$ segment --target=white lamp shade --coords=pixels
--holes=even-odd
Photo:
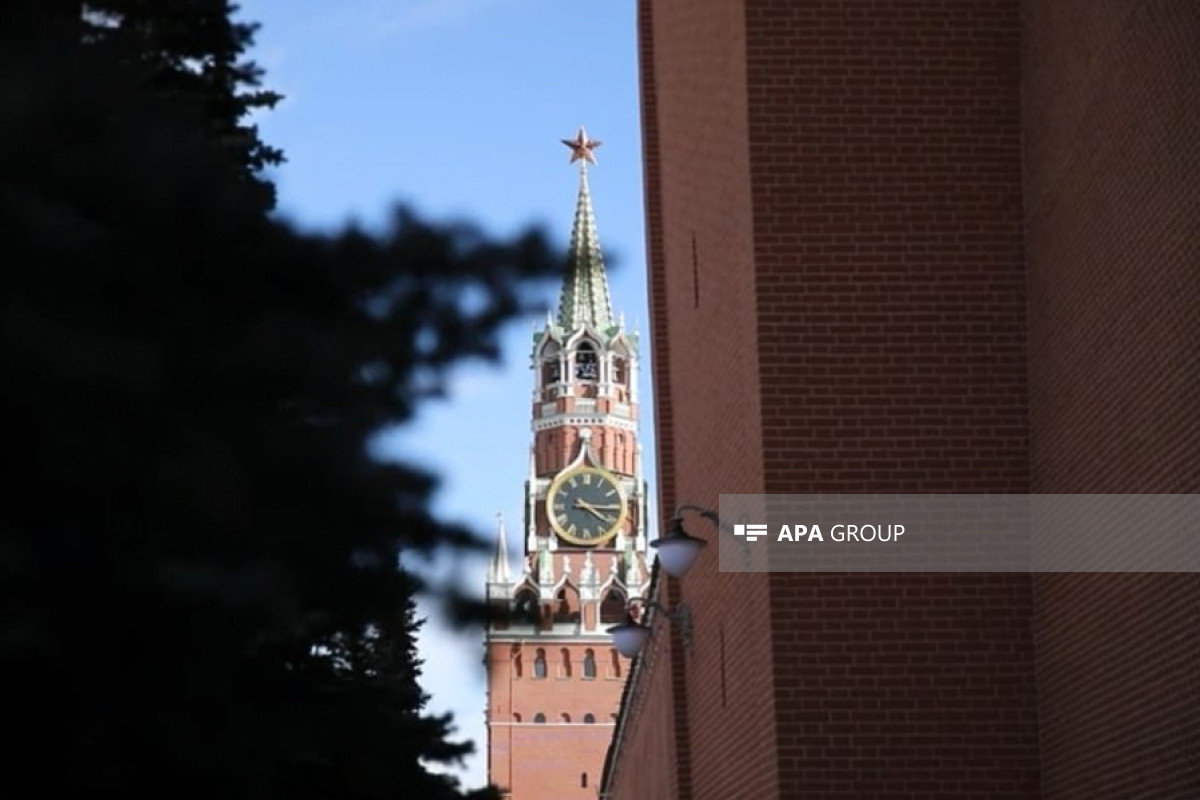
[[[705,543],[701,540],[688,537],[669,536],[658,540],[655,544],[659,555],[662,568],[673,577],[680,578],[691,568]]]
[[[612,635],[614,646],[624,657],[633,658],[640,654],[650,637],[651,631],[649,627],[631,621],[627,621],[609,628],[608,632]]]

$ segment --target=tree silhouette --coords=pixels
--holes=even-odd
[[[78,3],[9,4],[0,31],[0,260],[4,262],[1,324],[5,489],[0,556],[6,612],[0,621],[0,647],[13,694],[10,786],[34,779],[38,791],[81,790],[212,798],[435,798],[460,796],[454,780],[430,774],[421,762],[454,761],[470,749],[449,740],[449,720],[424,714],[412,603],[421,582],[397,568],[400,552],[479,546],[471,531],[436,520],[428,508],[435,478],[412,467],[370,458],[365,442],[383,426],[408,421],[421,400],[439,391],[444,369],[466,357],[497,357],[496,333],[508,319],[532,310],[523,298],[529,282],[554,274],[559,263],[537,232],[497,242],[466,225],[436,226],[401,208],[382,238],[348,230],[334,236],[307,235],[269,218],[257,167],[272,157],[253,135],[236,148],[214,130],[241,116],[219,96],[239,82],[222,79],[165,92],[134,53],[130,30],[97,36],[78,20]],[[155,7],[226,7],[225,3],[104,3],[152,18]],[[148,48],[162,57],[163,43],[147,34]]]

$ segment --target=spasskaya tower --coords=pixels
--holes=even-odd
[[[614,650],[605,628],[622,620],[628,598],[642,596],[647,586],[647,498],[638,433],[638,340],[613,313],[588,182],[588,167],[599,144],[581,128],[574,139],[564,140],[579,168],[579,187],[566,273],[557,310],[533,336],[532,432],[519,565],[510,565],[505,522],[498,521],[496,549],[487,574],[487,599],[497,613],[486,634],[488,757],[489,780],[511,800],[557,800],[595,796],[629,663]]]

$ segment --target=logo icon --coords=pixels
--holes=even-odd
[[[734,527],[734,536],[744,537],[749,542],[756,542],[759,537],[765,537],[767,534],[767,524],[736,524]]]

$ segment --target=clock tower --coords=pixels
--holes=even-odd
[[[638,337],[613,315],[586,172],[598,144],[581,128],[574,139],[564,140],[579,168],[578,198],[568,253],[568,267],[557,310],[532,337],[532,432],[519,565],[510,564],[508,536],[503,520],[498,521],[496,549],[488,571],[486,593],[495,613],[486,635],[488,758],[489,779],[509,800],[557,800],[595,797],[629,664],[613,647],[605,628],[623,620],[627,601],[647,591],[647,495],[638,436]]]

